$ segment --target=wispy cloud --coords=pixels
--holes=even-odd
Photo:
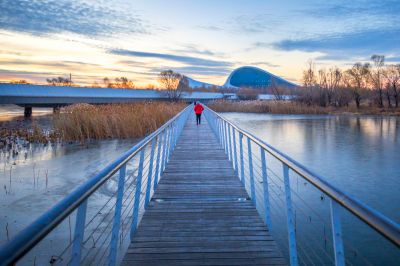
[[[160,53],[146,52],[137,51],[121,49],[108,49],[108,53],[116,55],[136,57],[149,58],[155,58],[172,61],[183,63],[191,65],[203,66],[214,67],[225,67],[233,65],[229,62],[202,58],[189,56],[184,56],[164,53]]]
[[[212,56],[216,55],[216,53],[210,50],[206,49],[201,49],[195,45],[187,44],[189,45],[183,45],[181,49],[177,49],[173,50],[174,52],[181,53],[185,53],[203,55]]]
[[[69,32],[88,36],[109,35],[116,33],[143,33],[147,32],[142,20],[136,15],[124,10],[109,5],[99,4],[95,2],[64,0],[2,0],[0,3],[0,28],[2,29],[20,32],[25,32],[37,34],[44,34],[65,32]]]
[[[270,62],[260,61],[258,62],[252,62],[251,65],[263,65],[269,67],[275,68],[276,67],[280,67],[280,65],[271,63]]]
[[[280,50],[291,51],[296,50],[310,52],[321,52],[327,55],[322,57],[319,59],[332,60],[337,60],[359,56],[368,56],[372,54],[379,53],[385,54],[395,52],[399,50],[400,36],[400,28],[390,29],[368,30],[359,32],[347,33],[332,35],[324,35],[313,38],[303,39],[287,39],[274,43],[273,47]]]

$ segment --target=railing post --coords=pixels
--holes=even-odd
[[[286,206],[287,210],[287,217],[288,237],[289,245],[290,265],[293,266],[297,266],[298,264],[297,249],[296,243],[296,239],[293,214],[291,195],[290,185],[289,174],[289,169],[287,165],[283,163],[283,170],[285,189]]]
[[[166,163],[165,163],[164,167],[166,167],[166,165],[169,161],[172,148],[171,141],[172,143],[173,131],[173,124],[171,124],[169,130],[169,136],[167,142],[167,154],[165,160]]]
[[[265,216],[266,223],[267,225],[269,230],[273,229],[272,228],[272,225],[270,211],[269,193],[268,184],[267,170],[266,159],[265,151],[261,146],[260,148],[261,155],[262,169],[262,176],[263,186],[264,196]]]
[[[338,266],[344,266],[345,264],[344,250],[343,245],[342,234],[340,216],[340,206],[337,202],[332,199],[331,200],[331,217],[332,229],[333,241],[335,257],[335,265]]]
[[[164,134],[160,134],[157,138],[157,152],[156,161],[155,176],[153,185],[153,189],[155,192],[158,182],[159,175],[160,163],[160,158],[162,145],[163,137]]]
[[[249,167],[250,183],[251,199],[252,199],[255,206],[257,205],[257,202],[255,192],[254,176],[253,167],[252,156],[251,145],[251,141],[249,137],[247,137],[248,153]]]
[[[221,130],[222,132],[221,127],[221,123],[219,118],[215,118],[217,119],[218,135],[219,141],[222,146],[222,137]]]
[[[233,128],[233,133],[232,131],[233,139],[233,147],[234,151],[233,149],[234,155],[234,165],[235,175],[238,175],[238,165],[237,154],[236,139],[236,135],[235,131],[236,132],[235,128]]]
[[[108,263],[109,266],[114,266],[116,265],[118,245],[118,241],[120,228],[121,218],[122,205],[124,189],[125,180],[126,172],[126,164],[120,168],[119,173],[119,177],[117,195],[114,217],[112,231],[112,235],[111,239],[109,256]]]
[[[226,124],[228,124],[228,128],[229,142],[229,155],[228,157],[230,161],[232,161],[233,164],[232,148],[232,142],[231,131],[231,127],[229,123]]]
[[[138,219],[139,207],[141,192],[141,186],[143,173],[144,153],[145,149],[143,148],[140,152],[140,158],[136,183],[135,197],[134,202],[133,211],[133,215],[132,213],[133,218],[131,227],[130,238],[133,239],[134,234],[136,230],[138,223]]]
[[[228,139],[227,132],[227,128],[226,124],[228,124],[224,121],[223,120],[224,128],[224,138],[225,142],[224,140],[225,148],[224,146],[225,150],[225,154],[228,154]]]
[[[166,161],[165,156],[166,158],[167,141],[168,135],[168,128],[167,126],[164,130],[164,132],[163,146],[162,155],[161,166],[160,173],[160,177],[163,172],[165,168]]]
[[[153,171],[153,164],[155,148],[156,144],[156,140],[154,138],[152,141],[150,157],[149,165],[149,169],[147,179],[146,193],[145,200],[145,207],[146,209],[150,200],[151,188],[152,177]]]
[[[240,143],[239,147],[240,157],[240,180],[242,181],[243,185],[245,185],[244,170],[244,157],[243,152],[243,135],[240,131],[239,133],[239,139]]]
[[[77,211],[75,227],[74,236],[72,247],[71,261],[71,265],[74,266],[80,265],[81,258],[82,244],[84,236],[85,222],[86,218],[87,204],[87,200],[84,200],[78,208]]]

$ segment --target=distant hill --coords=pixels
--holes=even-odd
[[[202,82],[193,79],[188,77],[189,85],[192,88],[197,88],[201,87],[206,88],[216,87],[223,88],[229,88],[233,87],[238,88],[242,87],[263,88],[271,86],[272,84],[289,88],[294,88],[299,86],[260,68],[249,66],[245,66],[236,69],[230,74],[223,86],[220,86]]]
[[[215,85],[211,84],[198,81],[186,76],[185,76],[187,79],[189,83],[189,87],[194,88],[198,88],[202,87],[203,88],[220,87],[220,86]]]

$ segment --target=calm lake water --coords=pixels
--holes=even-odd
[[[329,182],[389,217],[396,222],[400,223],[400,118],[392,117],[361,116],[291,115],[250,114],[236,113],[225,113],[223,116],[268,143],[277,148],[315,172],[325,177]],[[346,255],[349,259],[348,264],[366,265],[369,261],[375,265],[400,265],[400,252],[380,236],[343,210],[343,217]],[[313,190],[305,182],[298,184],[296,189],[299,196],[307,201],[307,205],[318,212],[327,219],[329,226],[329,205],[319,193]],[[297,212],[298,226],[298,236],[302,233],[299,228],[304,224],[304,235],[309,234],[309,239],[303,239],[304,244],[316,250],[316,257],[321,257],[321,262],[325,262],[322,254],[324,250],[329,252],[329,247],[324,247],[325,243],[314,243],[317,233],[311,232],[311,228],[306,227],[307,219],[301,220],[301,214]],[[285,225],[286,220],[275,218],[277,224],[275,233],[279,234],[286,229],[280,225]],[[331,234],[328,226],[324,230],[325,235]],[[281,245],[286,245],[286,239],[281,240]],[[318,254],[317,245],[322,251]],[[278,204],[271,201],[271,205]],[[304,207],[305,212],[310,211]],[[276,171],[282,171],[278,167]]]
[[[400,222],[400,118],[391,117],[287,115],[224,113],[225,117],[323,176],[333,184],[389,217],[396,222]],[[108,140],[85,146],[76,144],[64,145],[32,145],[15,155],[5,151],[0,152],[0,244],[5,242],[73,189],[132,146],[136,140]],[[301,263],[308,265],[322,265],[332,261],[332,251],[329,220],[329,202],[310,185],[291,175],[292,187],[296,193],[293,197],[297,204],[300,197],[305,205],[298,204],[299,209],[296,215],[296,223]],[[357,265],[400,265],[400,252],[376,233],[343,210],[343,230],[347,263]],[[285,210],[282,197],[282,187],[271,185],[271,190],[276,192],[271,201],[271,207],[273,227],[272,232],[285,253],[287,250]],[[271,169],[277,173],[281,173],[280,165],[267,158]],[[68,232],[58,235],[58,239],[68,238]],[[11,116],[16,115],[8,108]],[[100,193],[107,196],[107,190]],[[17,109],[14,113],[19,114],[21,110]]]

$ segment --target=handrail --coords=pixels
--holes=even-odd
[[[280,161],[285,164],[291,169],[323,192],[356,216],[398,247],[400,247],[400,225],[390,219],[379,212],[375,210],[331,184],[322,177],[285,154],[246,131],[240,128],[235,124],[224,118],[213,110],[206,106],[206,110],[228,123],[239,132],[250,139],[270,154]]]
[[[124,165],[143,149],[148,144],[189,109],[191,108],[189,105],[154,132],[150,134],[97,174],[78,187],[68,195],[57,203],[50,209],[21,231],[12,239],[4,245],[0,247],[0,265],[11,265],[15,263],[34,247],[38,243],[50,232],[75,210]]]

